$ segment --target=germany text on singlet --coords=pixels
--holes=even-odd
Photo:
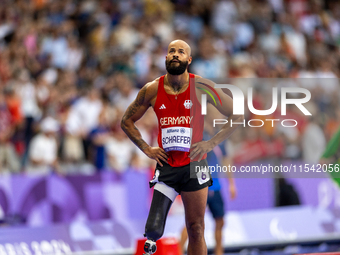
[[[157,116],[159,128],[158,139],[158,145],[166,151],[169,156],[167,163],[174,167],[184,166],[191,162],[189,156],[190,146],[195,143],[202,141],[203,133],[204,117],[201,113],[201,105],[197,98],[195,88],[195,75],[189,73],[189,86],[185,91],[177,95],[177,100],[175,95],[167,94],[164,88],[164,76],[160,77],[159,81],[157,97],[154,107],[154,110]],[[207,157],[205,154],[203,158]]]

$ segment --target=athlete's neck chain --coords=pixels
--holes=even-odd
[[[184,86],[185,88],[185,85],[181,86],[179,89],[175,89],[172,85],[169,84],[171,83],[169,83],[167,75],[166,76],[166,81],[171,88],[172,90],[175,94],[175,99],[177,100],[178,95],[182,90]],[[178,88],[177,86],[176,88]]]

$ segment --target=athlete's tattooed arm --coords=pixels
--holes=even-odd
[[[144,86],[139,92],[136,99],[133,101],[127,109],[122,119],[121,123],[121,127],[123,130],[128,136],[135,144],[138,147],[143,151],[149,146],[142,138],[141,134],[137,128],[134,123],[143,116],[143,115],[149,107],[149,105],[144,104],[147,87],[148,86]]]
[[[121,124],[122,129],[136,146],[140,149],[149,157],[156,160],[162,167],[161,160],[166,162],[168,157],[164,150],[158,147],[152,147],[145,142],[142,137],[140,132],[136,126],[135,127],[135,122],[139,120],[144,114],[150,106],[150,97],[147,92],[149,85],[147,84],[140,90],[136,98],[130,105],[127,109],[122,119]]]

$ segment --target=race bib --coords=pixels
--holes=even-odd
[[[171,151],[180,151],[189,152],[191,143],[191,134],[192,130],[191,128],[183,127],[171,127],[167,128],[163,128],[162,131],[162,144],[163,148],[166,152]]]
[[[201,185],[209,181],[210,179],[210,177],[209,170],[205,169],[203,170],[198,171],[196,175],[197,175],[197,178],[200,185]]]

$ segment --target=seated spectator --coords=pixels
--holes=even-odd
[[[34,137],[31,141],[29,148],[29,156],[30,164],[27,169],[27,174],[38,175],[45,175],[50,173],[54,170],[55,171],[59,171],[58,161],[57,157],[58,147],[56,136],[56,132],[59,131],[59,123],[54,118],[48,117],[43,119],[40,126],[41,132]]]
[[[65,163],[74,165],[74,164],[82,162],[84,159],[84,151],[82,139],[83,134],[81,128],[81,122],[80,118],[76,115],[74,111],[71,111],[71,105],[67,105],[65,108],[64,113],[60,115],[62,121],[63,129],[63,142],[61,146],[62,156],[65,162]]]

